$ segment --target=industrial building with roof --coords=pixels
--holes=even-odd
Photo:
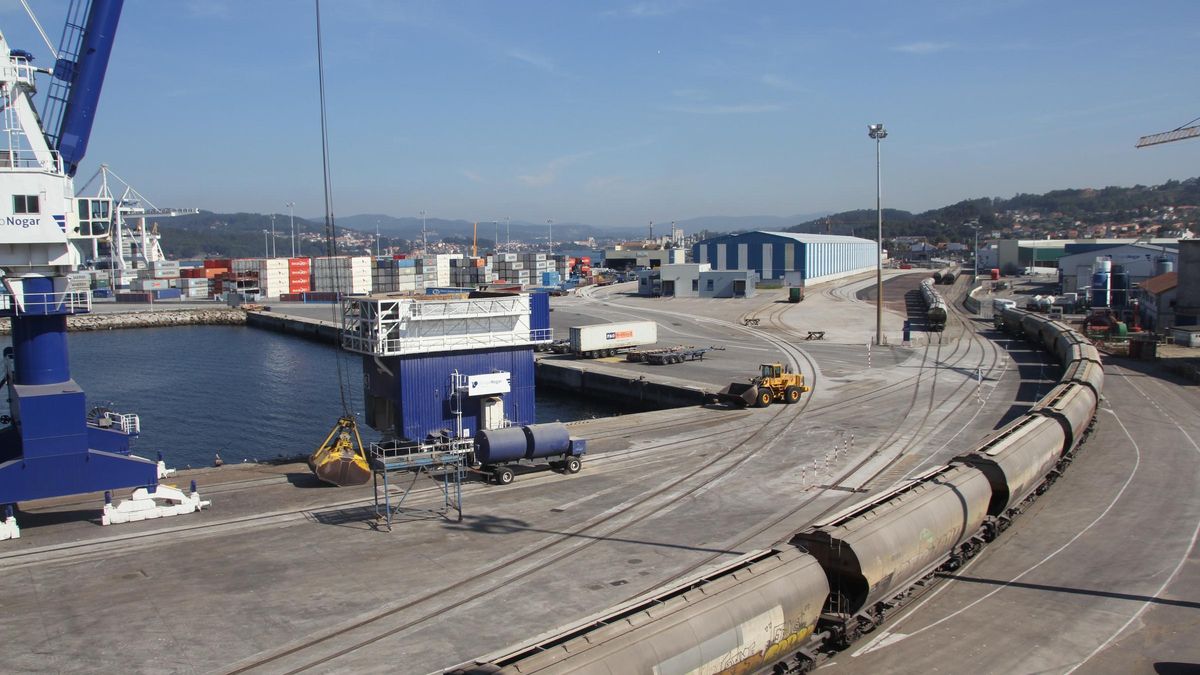
[[[738,270],[753,271],[763,280],[788,279],[789,283],[815,283],[839,278],[875,269],[877,261],[877,244],[871,240],[848,236],[781,232],[757,231],[719,236],[693,245],[693,259],[695,263],[710,264],[713,271]]]
[[[1174,242],[1170,245],[1157,245],[1141,243],[1128,243],[1119,245],[1093,246],[1078,244],[1067,244],[1064,255],[1057,259],[1062,293],[1085,292],[1089,288],[1097,258],[1111,262],[1114,274],[1124,274],[1131,286],[1158,275],[1173,271],[1178,261],[1178,243]]]
[[[1032,240],[1002,239],[981,247],[979,251],[979,269],[998,268],[1005,274],[1016,274],[1028,268],[1059,268],[1059,259],[1063,256],[1136,243],[1177,248],[1180,240],[1176,238],[1145,238],[1141,239],[1119,238],[1104,239],[1038,239]]]

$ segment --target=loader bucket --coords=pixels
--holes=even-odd
[[[730,384],[718,392],[716,395],[718,402],[726,403],[742,407],[749,406],[754,404],[758,395],[758,387],[753,384],[735,382]]]

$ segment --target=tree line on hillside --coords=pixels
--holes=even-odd
[[[885,238],[908,236],[924,237],[932,242],[967,241],[974,237],[973,223],[979,223],[981,233],[1014,224],[1017,211],[1029,216],[1036,213],[1042,222],[1055,222],[1068,226],[1078,223],[1093,225],[1113,222],[1122,223],[1154,215],[1166,207],[1200,206],[1200,178],[1190,178],[1184,181],[1172,180],[1158,186],[1108,187],[1101,189],[1080,189],[1058,190],[1039,195],[1018,194],[1011,198],[976,198],[915,214],[897,209],[883,209]],[[877,212],[871,208],[837,213],[788,228],[792,232],[846,234],[874,240],[877,228]],[[1181,224],[1190,225],[1200,221],[1200,208],[1179,215]]]

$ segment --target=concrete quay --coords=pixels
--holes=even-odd
[[[0,666],[5,672],[379,672],[425,673],[493,651],[604,609],[689,573],[772,544],[817,517],[961,452],[1046,393],[1059,373],[1037,348],[993,333],[987,323],[962,317],[943,334],[866,354],[864,337],[873,333],[874,307],[855,290],[814,292],[799,306],[777,302],[774,292],[746,301],[664,301],[629,297],[619,286],[554,300],[552,320],[568,325],[579,316],[654,318],[681,341],[722,339],[727,349],[708,360],[667,366],[561,359],[562,367],[706,388],[751,375],[757,362],[792,361],[809,376],[816,390],[798,405],[741,410],[694,406],[571,423],[572,434],[590,439],[582,473],[570,476],[526,468],[511,486],[465,485],[463,521],[434,514],[442,493],[422,478],[392,533],[380,528],[371,509],[373,489],[318,486],[304,465],[240,465],[180,473],[175,484],[195,478],[214,507],[199,514],[106,528],[97,526],[98,494],[22,505],[23,538],[0,545],[1,587],[9,620]],[[985,580],[1007,580],[1064,545],[1073,558],[1051,556],[1037,571],[1054,569],[1063,588],[1102,593],[1064,593],[1010,583],[995,596],[916,635],[837,657],[833,672],[1025,672],[1048,663],[1050,673],[1110,663],[1136,673],[1152,662],[1200,663],[1190,636],[1199,628],[1193,607],[1195,501],[1189,499],[1200,457],[1187,438],[1200,438],[1196,392],[1147,369],[1120,374],[1124,364],[1107,368],[1126,395],[1108,395],[1095,435],[1067,475],[963,575]],[[986,592],[991,584],[960,579],[892,625],[905,636],[963,607],[947,602],[956,588]],[[885,284],[886,333],[897,345],[907,278]],[[1116,517],[1162,519],[1143,535],[1112,527]],[[1019,608],[1030,594],[1047,598],[1045,619]],[[809,326],[837,327],[822,344],[804,341]],[[1088,600],[1071,611],[1052,611],[1063,597]],[[764,317],[757,329],[740,324],[745,313]],[[1100,442],[1115,449],[1112,458],[1095,451]],[[1090,553],[1094,556],[1076,573],[1070,566]],[[960,617],[974,617],[971,632],[959,627]],[[1140,450],[1121,440],[1127,428]],[[1103,572],[1102,587],[1085,576]]]

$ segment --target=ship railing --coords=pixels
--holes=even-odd
[[[549,338],[533,337],[538,331],[512,331],[434,336],[389,338],[374,336],[367,336],[343,331],[342,340],[342,347],[352,352],[382,356],[387,356],[461,350],[527,346],[540,342],[547,342]]]
[[[88,424],[98,428],[115,430],[130,436],[140,434],[140,419],[137,414],[129,413],[119,413],[108,410],[99,410],[89,415]]]
[[[90,312],[92,308],[92,296],[90,290],[84,289],[69,289],[65,291],[52,293],[32,293],[25,296],[19,304],[11,293],[0,292],[0,312],[9,313],[16,316],[57,314],[66,313],[72,314]]]

